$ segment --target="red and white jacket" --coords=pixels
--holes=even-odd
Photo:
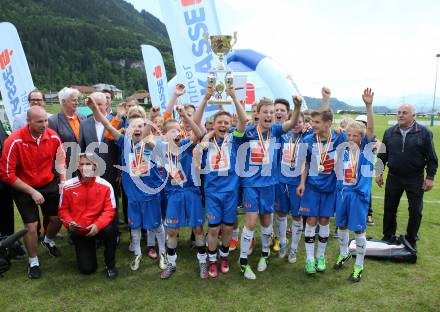
[[[4,146],[0,163],[0,180],[7,184],[13,184],[19,178],[27,184],[33,187],[41,187],[46,185],[53,181],[54,177],[54,163],[58,172],[64,174],[65,168],[65,153],[60,138],[56,132],[48,128],[41,136],[38,142],[31,136],[28,125],[12,133],[6,140]]]
[[[85,180],[75,177],[65,182],[60,199],[58,211],[58,215],[62,220],[65,227],[69,227],[69,222],[74,222],[82,227],[87,227],[94,223],[100,231],[114,220],[116,213],[116,205],[113,188],[109,182],[99,177],[93,178],[89,180]],[[77,234],[86,234],[86,232],[79,230]]]

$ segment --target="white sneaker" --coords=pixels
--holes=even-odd
[[[167,266],[168,263],[166,254],[165,253],[161,253],[160,255],[159,262],[159,266],[161,270],[165,270]]]
[[[289,263],[296,263],[297,260],[296,255],[296,251],[290,250],[290,252],[288,258]]]
[[[284,258],[286,256],[287,252],[287,244],[283,245],[280,245],[280,249],[278,255],[279,258]]]
[[[255,280],[256,278],[256,276],[252,270],[249,264],[245,266],[241,266],[241,270],[245,278],[251,280]]]
[[[257,271],[262,272],[266,270],[267,268],[268,261],[268,257],[261,257],[258,263],[257,270]]]
[[[141,254],[136,256],[135,256],[131,262],[130,265],[131,270],[134,271],[138,270],[140,265],[140,263],[142,259],[142,255]]]

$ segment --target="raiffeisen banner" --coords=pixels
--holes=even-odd
[[[162,112],[164,111],[168,102],[168,95],[167,80],[166,73],[162,56],[157,48],[150,45],[141,45],[144,63],[147,77],[148,87],[152,104],[154,106],[159,106]]]
[[[184,84],[186,88],[186,99],[183,100],[196,106],[201,102],[207,86],[207,72],[218,62],[216,56],[212,53],[209,42],[205,40],[204,33],[207,32],[211,35],[217,35],[221,33],[214,0],[160,0],[162,14],[170,39],[173,50],[174,59],[176,65],[177,81]]]
[[[28,93],[35,88],[32,79],[26,58],[21,43],[19,36],[15,27],[10,23],[5,22],[0,24],[0,90],[2,99],[9,122],[12,128],[15,115],[25,112],[29,108],[28,97]]]

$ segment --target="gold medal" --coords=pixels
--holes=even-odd
[[[351,146],[349,148],[349,154],[351,170],[351,182],[354,183],[357,177],[357,169],[360,153],[359,149],[356,145],[357,152],[353,152]]]
[[[141,175],[141,171],[138,169],[136,169],[135,174],[136,176],[140,176]]]
[[[297,135],[297,137],[293,145],[292,144],[293,140],[293,136],[290,137],[289,144],[289,150],[291,165],[292,169],[295,165],[295,161],[296,153],[297,146],[300,139],[301,135]],[[292,132],[293,134],[293,131]]]
[[[325,169],[326,168],[322,165],[318,165],[320,166],[318,168],[319,172],[323,172]]]
[[[264,155],[262,159],[262,163],[266,163],[267,161],[267,156],[266,143],[270,138],[270,129],[267,130],[266,139],[265,141],[262,134],[262,132],[259,126],[257,127],[257,131],[259,139],[259,143],[263,151],[263,155]]]
[[[223,158],[225,157],[224,148],[225,144],[227,144],[227,141],[225,137],[220,148],[215,138],[213,138],[214,146],[217,152],[216,160],[216,164],[220,167],[224,167],[225,162],[224,162]]]
[[[143,156],[144,156],[145,143],[141,142],[140,154],[137,153],[137,149],[136,146],[133,145],[133,141],[132,144],[132,148],[134,152],[135,158],[135,168],[134,172],[135,176],[140,176],[141,174],[141,169],[140,169]]]
[[[330,129],[329,131],[329,136],[328,134],[326,145],[324,149],[322,146],[322,145],[319,134],[316,134],[317,144],[319,152],[320,158],[320,163],[318,167],[318,171],[322,173],[325,169],[324,164],[326,160],[329,148],[331,143],[332,138],[332,134]],[[323,153],[323,149],[325,150]]]

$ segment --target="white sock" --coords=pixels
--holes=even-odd
[[[348,229],[343,230],[339,228],[338,231],[339,242],[340,254],[342,256],[346,256],[349,252],[348,248],[349,242],[349,233]]]
[[[303,225],[302,221],[299,221],[293,220],[292,225],[292,231],[291,252],[292,250],[295,254],[297,251],[297,249],[299,241],[301,238]]]
[[[209,251],[208,253],[208,258],[210,262],[216,262],[217,260],[217,253],[211,254]]]
[[[252,230],[247,229],[246,225],[245,227],[244,225],[243,227],[240,244],[240,258],[242,258],[247,259],[249,250],[253,239],[254,233],[254,231]]]
[[[134,255],[137,256],[142,254],[141,249],[141,235],[142,237],[141,229],[139,228],[137,229],[131,229],[131,233],[132,245],[134,251]]]
[[[202,253],[204,254],[198,253],[197,254],[197,258],[200,263],[206,263],[207,257],[207,253]]]
[[[55,246],[55,241],[51,239],[48,238],[46,234],[43,241],[51,247]]]
[[[153,230],[147,230],[147,246],[150,247],[154,247],[155,245],[155,231]]]
[[[30,267],[39,266],[39,261],[38,256],[34,256],[36,257],[30,257],[28,258],[29,264]]]
[[[235,228],[237,229],[233,229],[232,234],[232,238],[230,239],[234,240],[238,240],[239,236],[239,227]]]
[[[365,257],[367,240],[366,239],[366,233],[364,232],[365,233],[357,234],[355,232],[356,248],[356,256],[355,265],[359,266],[363,268],[364,258]]]
[[[157,240],[158,244],[159,252],[160,254],[164,254],[165,252],[165,247],[166,237],[165,230],[163,224],[160,225],[160,226],[153,230],[153,233]]]
[[[270,243],[272,232],[272,225],[267,226],[269,227],[265,227],[261,226],[261,230],[260,233],[262,248],[262,252],[267,252],[267,254],[270,250]]]
[[[167,259],[170,264],[174,267],[176,266],[177,252],[176,254],[172,255],[167,254]]]
[[[325,256],[325,252],[329,235],[330,235],[330,226],[329,224],[325,225],[321,225],[320,223],[319,228],[319,234],[318,232],[319,237],[318,244],[317,257]]]
[[[287,244],[286,231],[287,233],[287,216],[282,217],[278,216],[277,215],[276,219],[278,226],[279,237],[281,245],[284,246]]]
[[[308,261],[313,261],[315,260],[314,255],[315,244],[314,239],[315,241],[315,235],[316,225],[312,226],[307,223],[306,223],[304,235],[305,235],[305,242],[306,256]]]

